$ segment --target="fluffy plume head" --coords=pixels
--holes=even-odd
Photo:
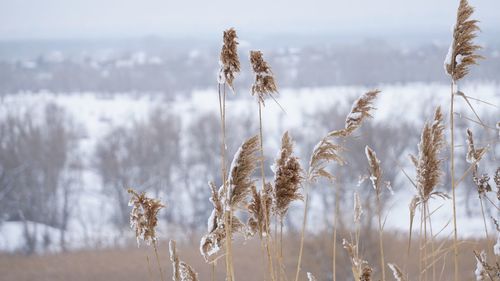
[[[440,107],[438,107],[435,112],[434,119],[432,124],[426,122],[421,134],[421,140],[419,144],[418,164],[416,169],[417,171],[417,187],[422,202],[427,201],[432,196],[435,188],[439,182],[442,174],[441,165],[443,160],[440,157],[440,153],[445,145],[444,134],[443,116]]]
[[[298,158],[293,156],[293,142],[288,132],[285,132],[282,138],[281,150],[278,158],[275,164],[274,192],[275,208],[274,212],[283,219],[288,210],[290,203],[295,200],[301,200],[302,196],[299,191],[302,179],[302,169],[298,160]]]
[[[212,231],[203,236],[200,241],[200,252],[204,259],[208,262],[212,256],[216,255],[222,248],[224,244],[226,237],[226,225],[224,221],[224,217],[215,217],[213,220],[215,227]],[[244,233],[246,226],[235,216],[231,216],[231,220],[230,224],[232,228],[231,229],[231,234]],[[211,220],[212,216],[209,220]]]
[[[372,279],[372,274],[373,270],[369,265],[365,264],[362,269],[361,278],[360,276],[360,281],[371,281]]]
[[[353,103],[352,107],[351,112],[347,115],[345,123],[345,133],[349,135],[355,130],[359,128],[365,120],[373,117],[371,112],[375,109],[373,106],[373,102],[377,97],[380,92],[379,90],[373,90],[364,94]]]
[[[335,162],[341,165],[345,165],[345,160],[341,157],[339,153],[345,149],[341,145],[334,143],[330,136],[326,136],[314,147],[309,163],[309,168],[307,178],[310,182],[315,182],[318,178],[323,177],[330,180],[335,180],[332,174],[326,170],[327,164],[331,162]]]
[[[246,198],[251,193],[251,189],[255,181],[251,177],[258,164],[259,158],[256,153],[260,150],[259,144],[260,144],[258,136],[253,136],[245,141],[240,147],[234,156],[230,169],[229,178],[229,206],[232,208],[246,208]]]
[[[270,213],[272,206],[272,200],[271,193],[272,187],[270,183],[266,183],[263,190],[258,193],[254,185],[252,188],[252,198],[247,208],[249,214],[249,218],[247,224],[249,229],[250,235],[255,235],[253,234],[258,233],[260,238],[264,235],[268,235],[270,231]]]
[[[220,64],[221,66],[219,74],[219,83],[221,84],[226,83],[233,90],[233,83],[236,73],[240,72],[240,63],[237,51],[237,45],[238,45],[236,32],[234,28],[231,28],[223,32],[223,44],[220,55]]]
[[[469,4],[467,0],[461,0],[458,9],[456,22],[453,29],[453,37],[445,62],[445,69],[454,81],[461,79],[469,73],[469,66],[476,64],[478,59],[483,58],[475,53],[482,47],[473,43],[473,39],[477,36],[476,32],[480,29],[477,25],[478,21],[470,19],[471,16],[474,10]]]
[[[255,74],[255,80],[252,86],[252,95],[257,95],[259,101],[264,105],[264,100],[267,95],[271,95],[278,92],[273,73],[267,63],[263,58],[263,55],[261,51],[250,51],[250,60],[252,67],[253,71]]]
[[[171,260],[173,268],[173,272],[172,281],[198,281],[198,275],[191,266],[180,260],[176,248],[176,243],[174,240],[170,240],[169,243],[170,260]]]
[[[407,279],[404,275],[402,271],[396,264],[388,263],[388,265],[391,270],[396,281],[407,281]]]
[[[368,162],[369,165],[370,179],[373,187],[376,191],[377,195],[379,195],[381,191],[382,170],[380,166],[380,162],[376,155],[376,153],[368,146],[365,147],[365,152]]]
[[[160,200],[147,197],[144,192],[140,193],[140,194],[130,188],[128,192],[132,196],[128,204],[133,207],[130,214],[130,226],[134,229],[138,245],[141,239],[145,241],[148,245],[157,240],[156,233],[156,228],[158,220],[157,217],[159,210],[165,206],[160,202]]]

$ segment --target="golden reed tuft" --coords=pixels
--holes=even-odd
[[[127,192],[132,195],[132,196],[128,204],[132,206],[132,209],[130,215],[130,223],[132,228],[135,229],[135,233],[138,245],[141,239],[145,241],[149,245],[157,240],[156,233],[156,228],[158,220],[157,217],[158,213],[161,208],[165,207],[158,199],[148,198],[144,192],[140,193],[140,194],[130,188]]]
[[[288,132],[285,132],[282,138],[281,150],[279,156],[274,166],[275,171],[274,186],[274,210],[276,215],[283,219],[287,212],[291,202],[297,200],[302,200],[303,197],[299,191],[303,177],[302,175],[303,171],[297,157],[293,156],[293,142]]]
[[[264,104],[264,100],[267,95],[271,96],[274,93],[278,92],[276,83],[274,77],[273,73],[267,62],[263,59],[263,55],[261,51],[250,51],[250,60],[252,67],[253,71],[255,74],[255,80],[252,86],[251,91],[252,95],[257,95],[258,99],[260,103]]]
[[[237,38],[238,38],[236,32],[234,28],[231,28],[223,32],[223,44],[220,55],[220,62],[219,83],[221,84],[225,83],[232,89],[234,89],[233,83],[235,76],[240,70],[240,63],[237,51],[237,47],[238,43]]]
[[[471,20],[470,17],[473,14],[474,10],[469,4],[467,0],[461,0],[457,12],[457,19],[453,31],[453,37],[445,64],[445,70],[451,77],[453,81],[457,81],[465,76],[469,73],[469,66],[477,64],[477,60],[482,58],[482,56],[476,54],[477,50],[481,49],[480,45],[475,45],[472,41],[477,36],[476,32],[480,29],[477,25],[478,21],[476,20]]]
[[[272,208],[272,199],[271,195],[272,187],[270,183],[266,183],[263,190],[257,191],[255,186],[252,186],[252,195],[251,200],[247,207],[249,215],[248,222],[247,221],[249,235],[252,236],[256,233],[258,233],[260,238],[261,236],[270,234],[270,212]]]

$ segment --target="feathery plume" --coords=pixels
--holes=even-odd
[[[132,196],[129,202],[129,206],[133,206],[130,215],[130,226],[134,229],[138,245],[141,239],[145,241],[149,245],[157,240],[156,233],[156,228],[158,220],[157,217],[159,210],[165,206],[160,202],[160,200],[147,197],[145,192],[139,193],[129,187],[128,192]]]
[[[254,180],[252,180],[251,176],[256,168],[259,160],[257,153],[260,149],[259,144],[259,137],[256,135],[246,140],[240,147],[236,153],[230,166],[229,183],[229,199],[230,201],[228,205],[233,209],[238,207],[243,209],[246,207],[245,202],[247,197],[251,192],[251,188],[254,184]]]
[[[475,171],[474,174],[472,178],[475,185],[476,185],[479,196],[485,196],[487,192],[493,191],[489,183],[490,178],[487,173],[480,175],[478,175]]]
[[[302,179],[302,169],[297,157],[292,156],[293,150],[293,142],[288,132],[285,132],[282,138],[282,142],[280,154],[274,166],[275,171],[274,186],[274,205],[276,214],[281,217],[282,220],[288,210],[290,203],[295,200],[302,200],[302,196],[299,191]]]
[[[498,167],[495,173],[494,180],[495,183],[498,190],[500,191],[500,167]],[[500,196],[499,199],[497,200],[500,200]]]
[[[257,95],[259,101],[264,105],[264,100],[267,95],[271,95],[278,92],[273,73],[267,63],[263,58],[263,55],[261,51],[250,51],[250,60],[252,67],[253,71],[255,74],[255,80],[252,86],[252,95]]]
[[[407,280],[400,268],[395,264],[391,263],[388,263],[389,268],[390,268],[393,273],[394,277],[396,280],[397,281],[407,281]]]
[[[173,268],[173,272],[172,281],[198,281],[198,275],[191,266],[180,260],[176,250],[176,243],[173,239],[169,241],[169,247],[170,257],[172,264]]]
[[[210,257],[214,255],[220,251],[226,238],[226,227],[224,217],[229,212],[239,208],[242,209],[247,209],[247,197],[251,194],[254,181],[251,177],[257,165],[258,160],[257,153],[259,150],[259,139],[257,135],[246,140],[240,147],[233,158],[228,179],[229,187],[229,196],[225,196],[223,187],[220,187],[218,191],[216,187],[213,183],[209,183],[211,190],[211,196],[210,200],[215,207],[208,220],[208,233],[201,238],[200,243],[200,252],[207,262]],[[239,233],[244,233],[246,228],[245,224],[240,221],[236,216],[232,215],[230,220],[231,230],[230,234]]]
[[[445,61],[444,66],[447,74],[450,75],[453,81],[457,81],[465,76],[469,73],[469,66],[477,64],[477,60],[483,58],[475,53],[478,50],[482,48],[480,46],[473,43],[473,39],[477,37],[476,33],[480,28],[477,26],[478,20],[471,20],[470,17],[473,14],[474,10],[469,4],[467,0],[461,0],[457,12],[457,19],[453,29],[453,37]]]
[[[270,229],[270,225],[269,219],[270,215],[270,211],[272,207],[272,200],[271,193],[272,187],[270,183],[266,183],[264,190],[257,192],[256,187],[252,185],[252,198],[247,208],[249,213],[249,218],[247,223],[250,237],[251,236],[258,232],[261,237],[269,234]]]
[[[236,32],[234,28],[231,28],[223,32],[223,44],[220,55],[220,63],[219,80],[219,84],[223,84],[226,83],[232,89],[234,89],[233,85],[233,81],[236,73],[240,72],[240,63],[237,51],[237,47],[238,43],[237,38],[238,38]]]
[[[372,279],[372,274],[373,270],[370,266],[365,264],[362,269],[361,278],[360,276],[360,281],[371,281]]]
[[[368,118],[373,118],[371,111],[375,109],[373,103],[376,98],[381,91],[377,90],[373,90],[364,94],[353,103],[350,113],[347,115],[345,123],[345,129],[338,132],[346,136],[351,134],[362,125],[362,123]]]
[[[421,201],[425,202],[433,195],[441,195],[433,191],[439,182],[442,175],[441,165],[443,161],[439,154],[445,145],[444,134],[443,116],[440,107],[438,107],[435,112],[434,119],[432,124],[426,123],[423,128],[419,145],[419,149],[417,171],[417,177],[416,181],[419,194]]]

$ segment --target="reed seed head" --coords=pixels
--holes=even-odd
[[[433,195],[439,195],[434,192],[434,190],[438,184],[442,175],[441,165],[443,161],[440,157],[440,151],[445,147],[444,133],[443,116],[440,107],[438,107],[435,112],[434,119],[432,124],[426,122],[422,131],[419,145],[418,164],[416,169],[417,171],[417,188],[422,202],[426,201]]]
[[[134,229],[138,245],[141,239],[145,241],[149,245],[157,240],[156,232],[156,228],[158,221],[157,215],[160,209],[164,207],[160,200],[147,197],[144,191],[139,194],[134,190],[130,188],[128,192],[132,196],[128,204],[133,207],[130,214],[130,226]]]
[[[377,157],[375,152],[368,146],[365,147],[365,152],[369,165],[370,178],[372,185],[376,192],[378,197],[380,195],[381,191],[382,170],[380,166],[380,161]]]
[[[254,74],[255,74],[255,80],[252,86],[252,90],[251,91],[252,95],[257,95],[258,101],[264,104],[264,100],[266,96],[271,95],[278,92],[273,73],[267,62],[263,59],[263,55],[261,51],[250,51],[250,60]]]
[[[274,186],[274,203],[276,215],[283,219],[287,212],[291,202],[295,200],[302,200],[303,197],[299,191],[303,179],[302,172],[303,172],[297,157],[293,157],[293,142],[288,132],[285,132],[282,138],[282,143],[279,156],[274,166],[275,171]]]
[[[457,12],[457,18],[453,30],[453,37],[445,62],[445,71],[451,76],[452,80],[457,81],[466,76],[469,72],[469,66],[477,64],[477,60],[483,58],[475,53],[482,47],[473,43],[473,41],[477,36],[476,32],[479,30],[478,21],[470,19],[470,18],[474,11],[473,7],[470,6],[467,0],[461,0]]]
[[[223,32],[223,44],[220,55],[220,62],[219,83],[221,84],[225,83],[232,89],[234,89],[233,83],[235,76],[240,70],[240,63],[237,51],[237,47],[238,43],[237,38],[238,38],[236,32],[234,28],[231,28]]]

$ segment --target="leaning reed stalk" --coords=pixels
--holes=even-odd
[[[228,203],[230,199],[227,184],[227,178],[226,157],[225,153],[226,149],[226,86],[227,84],[234,93],[233,79],[234,81],[235,76],[240,70],[240,64],[237,51],[237,44],[238,46],[236,31],[232,28],[231,28],[223,32],[223,44],[219,59],[220,67],[218,79],[218,93],[220,114],[221,126],[221,169],[223,189]],[[228,277],[228,281],[234,281],[234,271],[232,263],[232,214],[231,209],[224,213],[224,220],[226,227],[225,231],[226,233],[226,273]],[[223,92],[221,95],[221,83],[223,86]]]
[[[345,164],[344,159],[340,156],[340,152],[344,150],[343,146],[335,143],[333,139],[344,139],[352,135],[354,131],[360,127],[366,119],[372,118],[372,111],[374,110],[373,103],[380,92],[379,90],[372,90],[364,94],[353,103],[350,113],[346,116],[345,126],[343,129],[331,131],[317,143],[313,150],[309,162],[309,166],[306,177],[307,181],[305,191],[305,202],[301,235],[299,255],[296,270],[295,281],[298,281],[301,267],[304,240],[308,209],[308,204],[309,190],[310,186],[320,178],[324,178],[330,181],[334,180],[333,175],[326,170],[329,163],[335,162],[341,166]]]
[[[262,190],[265,190],[266,183],[265,178],[264,161],[265,163],[263,144],[262,108],[264,105],[264,101],[267,96],[272,97],[273,94],[278,92],[273,73],[267,62],[263,59],[263,55],[261,51],[250,51],[250,61],[255,77],[254,83],[252,85],[251,92],[252,96],[257,96],[259,119],[259,134],[260,138],[261,164],[261,168]],[[266,249],[270,274],[273,281],[275,281],[275,276],[273,262],[270,247],[270,236],[269,229],[268,227],[265,239]],[[269,213],[267,204],[263,204],[265,224],[269,226],[270,219],[268,215]]]
[[[469,19],[473,13],[474,9],[469,5],[467,0],[460,0],[459,6],[457,12],[456,22],[453,29],[453,36],[448,53],[445,60],[444,67],[451,80],[450,115],[450,130],[451,146],[450,150],[451,172],[452,199],[453,211],[453,224],[454,240],[453,244],[454,250],[454,280],[458,281],[458,242],[457,225],[456,202],[455,162],[454,156],[455,152],[454,131],[454,97],[457,92],[457,81],[466,76],[469,72],[469,66],[477,64],[477,60],[482,57],[475,53],[481,47],[473,43],[473,39],[477,36],[476,33],[479,29],[477,25],[477,20]]]
[[[379,242],[380,258],[382,273],[382,280],[385,281],[385,262],[384,257],[383,234],[382,218],[381,209],[381,204],[382,180],[382,170],[380,166],[380,161],[377,157],[375,152],[368,146],[365,147],[365,152],[369,165],[370,177],[369,177],[373,187],[376,193],[376,202],[378,222],[379,238]]]

